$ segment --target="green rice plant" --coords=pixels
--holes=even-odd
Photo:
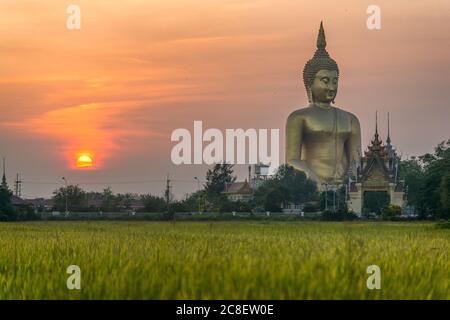
[[[438,229],[431,223],[363,222],[272,222],[267,221],[211,222],[97,222],[37,222],[0,224],[0,299],[450,299],[450,229]],[[369,265],[378,265],[381,270],[381,290],[369,290],[366,285]],[[69,290],[66,285],[69,275],[66,271],[71,264],[81,268],[81,289]]]

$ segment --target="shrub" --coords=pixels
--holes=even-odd
[[[353,213],[348,212],[343,210],[341,210],[334,212],[327,210],[329,211],[324,211],[321,216],[321,220],[328,221],[350,221],[354,220],[358,218],[358,216]]]
[[[450,229],[450,221],[445,221],[447,222],[443,222],[436,224],[436,227],[440,229]]]
[[[389,220],[396,217],[400,216],[402,214],[402,210],[400,206],[390,204],[387,208],[382,211],[382,215],[383,219]]]

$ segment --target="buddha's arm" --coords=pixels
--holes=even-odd
[[[286,131],[286,163],[292,166],[297,170],[305,172],[308,177],[313,180],[318,181],[317,177],[309,168],[306,162],[301,159],[301,153],[303,141],[304,119],[300,115],[296,114],[291,114],[287,120]]]
[[[354,116],[352,114],[351,123],[351,133],[347,142],[347,158],[349,162],[349,165],[352,166],[358,161],[361,155],[361,133],[359,120]]]

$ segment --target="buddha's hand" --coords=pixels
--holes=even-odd
[[[309,179],[315,181],[319,186],[321,183],[321,182],[319,178],[312,170],[308,169],[308,170],[309,171],[305,172],[307,176]]]
[[[310,169],[305,161],[297,160],[293,160],[289,161],[289,164],[295,168],[296,170],[303,171],[309,179],[314,181],[319,185],[321,182],[317,175]]]

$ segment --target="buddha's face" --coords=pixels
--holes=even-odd
[[[318,71],[311,87],[312,97],[312,102],[324,103],[328,104],[332,102],[336,96],[337,92],[338,84],[338,75],[337,71],[326,70],[325,69]]]

